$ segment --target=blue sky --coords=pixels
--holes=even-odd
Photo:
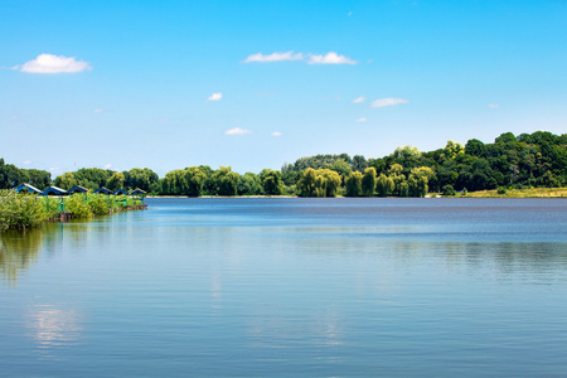
[[[81,167],[107,167],[120,170],[147,166],[162,175],[167,171],[193,165],[230,165],[240,173],[280,167],[284,162],[319,153],[346,153],[377,157],[391,153],[397,146],[411,144],[424,151],[441,147],[450,139],[464,143],[472,137],[489,142],[506,130],[517,134],[545,129],[558,134],[567,132],[567,1],[242,1],[91,1],[0,1],[0,155],[16,165],[51,170],[54,175]]]

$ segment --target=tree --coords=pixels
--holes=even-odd
[[[372,167],[365,169],[363,178],[362,179],[362,188],[364,196],[370,197],[374,196],[374,192],[376,185],[376,170]]]
[[[346,195],[350,197],[357,197],[363,195],[362,186],[362,182],[363,174],[358,171],[354,171],[356,172],[351,172],[349,176],[345,182],[346,191]]]
[[[383,197],[387,196],[393,193],[393,192],[395,188],[395,184],[393,180],[389,177],[383,174],[381,174],[378,178],[376,182],[376,189],[379,195]]]
[[[216,188],[216,192],[218,195],[233,196],[237,195],[237,189],[239,177],[238,173],[232,171],[231,166],[225,167],[221,166],[219,170],[215,171],[210,178],[215,182]]]
[[[54,185],[63,189],[68,190],[77,185],[77,181],[75,178],[74,174],[71,172],[65,172],[64,174],[57,177],[54,182]]]
[[[297,194],[302,197],[314,197],[316,194],[316,179],[315,170],[311,168],[307,168],[303,173],[301,177],[297,183]]]
[[[352,169],[359,172],[363,172],[368,166],[368,162],[367,161],[363,155],[355,155],[352,160]]]
[[[248,172],[243,175],[239,177],[239,181],[237,187],[237,191],[238,195],[259,195],[264,193],[263,189],[262,182],[259,177],[255,173]]]
[[[123,174],[119,172],[115,172],[108,180],[106,184],[108,188],[108,189],[113,190],[123,189],[125,180],[124,174]]]
[[[281,172],[269,169],[264,169],[260,174],[260,178],[266,195],[281,195],[283,186],[282,176]]]
[[[323,169],[319,170],[316,170],[315,174],[318,179],[320,184],[318,186],[322,193],[321,197],[335,197],[338,189],[341,183],[341,178],[337,172],[329,169]]]

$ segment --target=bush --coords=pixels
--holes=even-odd
[[[503,195],[506,194],[507,191],[506,190],[504,187],[499,187],[497,191],[497,192],[499,195]]]
[[[448,185],[450,184],[443,186],[442,191],[443,195],[448,196],[453,196],[456,194],[455,190],[452,185]]]
[[[75,194],[68,198],[65,202],[65,211],[70,212],[74,218],[88,218],[93,215],[91,209],[87,203],[83,194]]]

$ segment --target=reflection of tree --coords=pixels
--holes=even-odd
[[[41,248],[44,235],[44,230],[40,229],[32,229],[24,233],[17,230],[10,230],[2,234],[0,241],[0,273],[4,280],[14,282],[18,280],[19,276],[25,272],[29,263],[36,260],[38,253]]]

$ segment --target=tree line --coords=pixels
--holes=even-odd
[[[194,196],[205,195],[267,195],[296,194],[303,197],[366,196],[382,196],[421,197],[430,191],[452,194],[456,191],[474,191],[500,188],[559,187],[567,185],[567,133],[559,136],[548,132],[539,131],[533,133],[516,136],[510,132],[502,134],[488,145],[477,139],[470,140],[464,145],[450,141],[442,148],[427,152],[421,152],[415,147],[408,146],[400,147],[390,154],[381,158],[367,159],[359,154],[351,157],[347,154],[310,156],[298,159],[293,164],[285,163],[280,170],[264,169],[258,174],[250,172],[240,175],[228,166],[215,169],[205,165],[188,167],[171,171],[161,178],[149,168],[134,168],[128,171],[119,172],[97,168],[83,168],[73,172],[67,172],[55,178],[53,184],[67,190],[78,184],[92,190],[102,186],[112,190],[139,188],[153,194]],[[0,159],[0,189],[13,187],[28,182],[42,190],[51,184],[50,172],[32,169],[20,169]]]

